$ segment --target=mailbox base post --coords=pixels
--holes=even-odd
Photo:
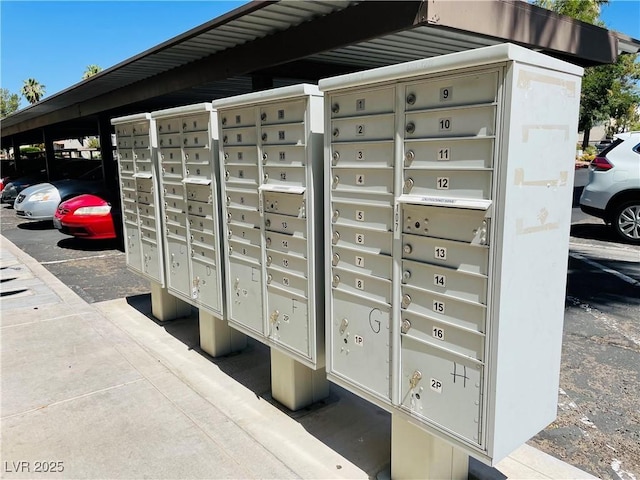
[[[151,281],[151,297],[152,315],[160,321],[167,321],[189,316],[191,313],[191,305],[188,303],[183,301],[172,295],[158,283]]]
[[[219,319],[211,314],[200,309],[199,312],[199,325],[200,345],[202,350],[214,357],[220,356],[245,349],[247,341],[246,335],[230,327],[227,322]]]
[[[292,411],[308,406],[327,397],[329,393],[329,383],[326,378],[326,369],[313,370],[279,351],[271,347],[271,377],[272,397]]]
[[[392,415],[391,478],[396,479],[437,479],[464,480],[468,479],[468,455],[458,449],[421,429],[396,413]]]

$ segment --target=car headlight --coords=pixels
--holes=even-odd
[[[111,206],[107,205],[102,206],[82,207],[74,211],[72,215],[105,215],[109,214],[111,210]]]
[[[57,201],[56,193],[56,189],[49,189],[44,191],[33,194],[26,200],[29,202],[38,202]]]

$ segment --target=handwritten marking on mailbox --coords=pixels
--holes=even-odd
[[[354,343],[357,347],[358,346],[362,347],[364,343],[364,340],[362,336],[358,335],[354,335]]]
[[[283,277],[282,282],[283,280],[283,285],[289,287],[290,285],[290,281],[288,277]]]
[[[443,388],[442,382],[434,378],[430,378],[430,388],[437,393],[442,393],[442,386]]]

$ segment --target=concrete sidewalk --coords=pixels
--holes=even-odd
[[[250,339],[248,348],[240,354],[214,359],[199,350],[197,315],[162,325],[151,319],[149,295],[89,305],[34,260],[2,236],[0,247],[2,289],[1,318],[1,478],[299,478],[320,479],[388,477],[390,466],[390,414],[333,385],[329,400],[296,413],[288,412],[270,398],[269,349]],[[493,469],[471,461],[471,477],[482,479],[579,479],[596,478],[525,444]]]

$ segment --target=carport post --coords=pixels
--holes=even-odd
[[[119,201],[120,197],[119,192],[119,186],[117,165],[113,153],[112,135],[113,127],[110,122],[110,118],[105,116],[100,116],[98,122],[99,140],[103,174],[105,185],[109,191],[118,194],[113,196],[113,200]]]
[[[22,172],[21,171],[21,165],[20,144],[16,136],[13,136],[12,139],[13,153],[15,165],[15,172],[18,177]]]
[[[51,180],[51,165],[55,158],[55,154],[53,142],[53,139],[47,129],[42,129],[43,137],[43,142],[45,146],[45,161],[47,180]]]

